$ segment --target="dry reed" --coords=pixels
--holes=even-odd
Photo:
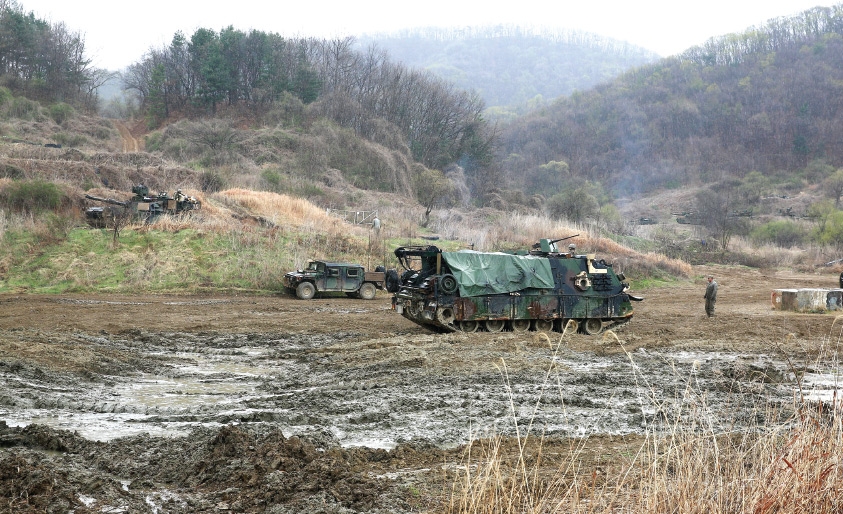
[[[783,416],[780,410],[769,405],[763,413],[766,424],[718,429],[719,421],[706,403],[705,393],[696,389],[693,377],[688,378],[678,406],[652,401],[661,421],[649,423],[639,451],[603,471],[581,467],[580,456],[589,439],[571,440],[569,454],[560,462],[544,463],[542,449],[547,440],[539,439],[527,454],[531,433],[519,431],[512,405],[512,419],[515,424],[517,451],[507,452],[505,439],[498,436],[470,443],[451,492],[447,513],[664,513],[712,513],[793,514],[843,512],[843,400],[837,394],[837,383],[830,401],[816,401],[805,396],[800,383],[791,416]],[[839,340],[832,345],[823,341],[825,363],[837,376]],[[606,337],[621,343],[615,334],[607,331]],[[818,359],[814,369],[824,364]],[[555,350],[562,344],[563,334]]]

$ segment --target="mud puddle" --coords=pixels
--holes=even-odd
[[[77,432],[88,440],[105,441],[146,433],[155,436],[184,436],[197,427],[216,427],[233,423],[269,424],[287,434],[324,430],[346,447],[390,448],[416,439],[447,448],[488,433],[515,434],[515,425],[550,435],[572,436],[641,433],[651,421],[686,404],[702,403],[725,424],[756,419],[759,398],[785,405],[794,397],[795,381],[787,363],[766,355],[722,352],[644,351],[606,355],[538,344],[528,336],[503,335],[490,344],[462,334],[444,336],[422,335],[371,340],[350,332],[321,335],[231,335],[134,332],[130,335],[97,337],[97,344],[126,354],[134,369],[122,374],[86,374],[86,380],[74,379],[35,369],[29,379],[7,383],[6,398],[0,413],[11,427],[35,423]],[[832,393],[835,377],[815,368],[802,385],[817,390],[818,400]]]

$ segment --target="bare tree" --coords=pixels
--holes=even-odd
[[[830,176],[823,181],[824,188],[828,197],[834,200],[834,204],[835,208],[839,207],[840,198],[843,196],[843,167],[837,170]]]
[[[702,224],[717,240],[721,248],[725,250],[733,235],[737,234],[746,228],[745,219],[734,214],[739,208],[737,194],[739,184],[734,181],[726,181],[701,191],[697,195],[695,201],[695,207]]]
[[[127,208],[122,209],[114,209],[110,211],[111,218],[110,222],[112,225],[112,245],[116,247],[119,241],[119,235],[122,229],[129,225],[132,220],[132,212]]]
[[[424,217],[422,221],[422,226],[425,227],[429,224],[430,215],[434,207],[438,205],[446,205],[452,202],[454,188],[451,182],[441,171],[417,166],[415,170],[415,191],[416,197],[419,202],[425,209]]]

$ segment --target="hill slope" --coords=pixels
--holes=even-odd
[[[570,94],[577,90],[584,90],[611,79],[631,68],[656,61],[657,56],[651,52],[629,44],[581,32],[543,33],[524,28],[499,26],[474,29],[468,28],[459,31],[431,28],[391,35],[368,35],[359,39],[358,48],[374,44],[387,50],[393,58],[412,67],[425,69],[465,89],[478,91],[488,107],[517,109],[523,112],[530,102],[535,103]]]
[[[565,98],[518,120],[506,128],[499,157],[509,159],[512,180],[526,184],[527,192],[544,190],[547,181],[539,168],[551,161],[565,161],[571,174],[581,180],[599,181],[617,191],[638,193],[685,184],[711,183],[726,178],[741,178],[754,170],[775,181],[786,181],[789,175],[803,172],[811,161],[823,160],[835,167],[843,166],[843,150],[838,143],[843,137],[843,125],[839,121],[843,106],[843,5],[835,8],[817,8],[786,20],[774,20],[766,27],[709,41],[704,47],[692,48],[682,55],[632,70],[610,83]]]

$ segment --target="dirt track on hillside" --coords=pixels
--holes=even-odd
[[[132,153],[140,151],[140,146],[138,141],[132,134],[130,129],[126,124],[126,123],[120,120],[111,120],[121,135],[122,141],[122,153]]]
[[[581,458],[587,468],[639,441],[643,430],[655,417],[649,401],[669,400],[693,378],[694,386],[705,392],[715,412],[735,424],[758,416],[754,409],[760,397],[785,406],[795,390],[794,373],[819,374],[814,357],[837,344],[840,328],[833,315],[789,313],[771,310],[770,293],[773,288],[837,287],[837,274],[762,273],[747,269],[698,268],[696,280],[643,292],[634,319],[612,338],[572,334],[547,339],[539,334],[431,334],[392,312],[385,292],[372,301],[323,297],[308,302],[289,297],[216,296],[0,295],[0,448],[0,511],[29,512],[332,512],[413,512],[438,509],[461,459],[460,445],[473,435],[514,434],[514,418],[523,431],[529,422],[549,436],[547,446],[564,448],[570,437],[591,436]],[[713,270],[721,287],[715,318],[703,316],[703,274]],[[717,410],[728,398],[730,412]]]

